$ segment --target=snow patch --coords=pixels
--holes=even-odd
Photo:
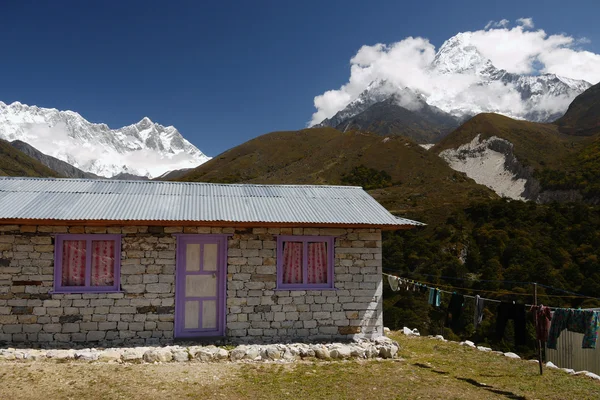
[[[505,168],[506,160],[506,155],[490,148],[491,144],[496,141],[500,141],[509,144],[506,140],[493,136],[488,139],[481,140],[481,135],[478,134],[471,142],[460,146],[458,149],[448,149],[441,152],[439,156],[445,160],[453,170],[462,172],[479,184],[485,185],[501,196],[519,200],[525,200],[523,196],[525,189],[526,179],[517,179],[515,174]]]
[[[419,144],[419,146],[420,146],[426,150],[428,150],[434,146],[436,144]]]

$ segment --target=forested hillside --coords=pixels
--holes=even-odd
[[[418,231],[387,233],[384,242],[384,270],[389,273],[428,283],[441,289],[468,294],[479,294],[484,297],[531,304],[533,300],[533,285],[527,282],[538,282],[538,302],[546,305],[570,307],[599,307],[600,301],[546,288],[550,286],[594,297],[600,297],[600,207],[583,204],[561,204],[541,205],[531,202],[497,200],[473,204],[464,210],[457,210],[445,221]],[[391,292],[386,282],[386,297],[384,314],[385,324],[391,328],[406,326],[418,328],[424,333],[453,335],[442,326],[450,294],[444,296],[442,305],[438,310],[428,305],[425,294],[409,291]],[[502,342],[506,348],[511,348],[512,331],[508,328],[503,341],[494,338],[496,304],[488,302],[483,325],[475,332],[473,326],[473,299],[466,299],[461,328],[454,332],[462,337],[487,342]],[[533,350],[533,327],[529,326],[530,344],[522,351]]]

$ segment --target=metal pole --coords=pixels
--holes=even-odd
[[[538,348],[538,359],[539,363],[540,375],[543,375],[543,371],[542,350],[542,344],[541,340],[537,340]],[[537,283],[533,282],[534,288],[534,304],[536,308],[534,316],[535,316],[534,320],[536,324],[536,326],[538,322],[537,319]]]

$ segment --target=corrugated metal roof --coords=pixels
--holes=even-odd
[[[395,217],[360,187],[340,186],[219,184],[182,182],[33,178],[0,177],[0,219],[90,220],[127,221],[204,221],[333,224],[360,224],[382,226],[423,225],[419,222]]]

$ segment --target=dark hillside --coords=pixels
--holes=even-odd
[[[561,132],[572,135],[585,136],[593,135],[600,132],[600,83],[591,87],[574,99],[564,116],[554,122],[559,128]]]
[[[4,140],[0,139],[0,175],[3,176],[39,177],[59,177],[60,175],[55,171],[47,167],[35,159],[14,148],[10,143]]]

